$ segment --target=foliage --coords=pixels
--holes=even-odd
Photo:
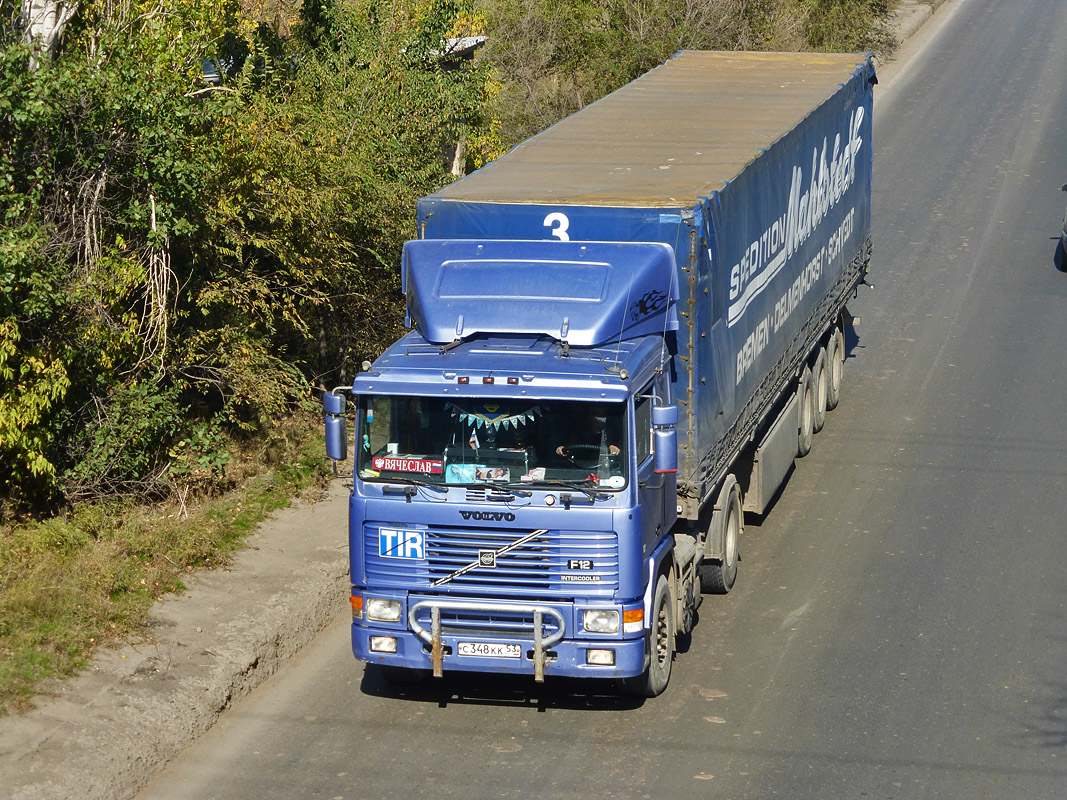
[[[811,49],[832,52],[874,51],[882,55],[895,48],[895,42],[885,22],[889,9],[888,0],[808,0],[804,7],[807,15],[806,36]]]
[[[5,221],[0,253],[5,299],[0,315],[5,363],[0,381],[0,473],[14,502],[45,502],[68,484],[85,486],[84,477],[110,458],[99,450],[122,448],[127,457],[117,459],[118,473],[103,484],[122,483],[130,474],[152,468],[157,442],[149,436],[141,453],[134,453],[140,442],[107,425],[120,417],[103,412],[123,398],[123,387],[140,387],[143,395],[173,396],[173,384],[164,368],[171,299],[170,239],[191,233],[199,223],[197,190],[207,169],[190,145],[207,132],[210,120],[192,108],[193,100],[183,95],[194,85],[205,43],[213,34],[205,6],[185,2],[163,14],[161,8],[142,3],[121,14],[108,2],[87,3],[71,25],[59,58],[30,71],[24,48],[9,42],[0,64],[4,101],[0,115],[3,142],[0,209]],[[76,456],[79,450],[97,461],[79,466]],[[21,442],[9,432],[21,430]]]
[[[80,5],[55,59],[30,70],[27,50],[7,28],[0,58],[0,290],[0,514],[127,492],[152,497],[195,476],[198,488],[211,486],[180,446],[212,424],[247,437],[309,399],[311,386],[344,380],[351,361],[373,356],[399,329],[397,258],[415,198],[449,179],[444,151],[464,126],[478,125],[484,70],[444,68],[437,53],[462,8],[450,0],[412,0],[382,6],[373,0],[309,1],[293,36],[242,15],[237,3],[200,0],[98,0]],[[223,70],[226,85],[205,85],[201,66],[209,59]]]
[[[94,398],[95,404],[91,418],[75,432],[75,440],[69,444],[72,464],[65,477],[68,495],[75,500],[126,494],[151,494],[153,479],[160,480],[160,457],[183,422],[183,411],[178,402],[177,390],[172,388],[161,391],[154,383],[146,382],[120,386],[107,398]],[[148,490],[130,491],[148,485]]]

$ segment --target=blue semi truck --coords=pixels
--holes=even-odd
[[[350,539],[354,654],[391,679],[459,671],[614,678],[626,692],[655,697],[668,686],[677,635],[692,629],[703,594],[728,592],[735,583],[745,512],[762,513],[841,395],[845,306],[869,271],[874,69],[869,55],[681,52],[659,67],[522,144],[477,172],[418,201],[418,238],[404,245],[402,273],[410,330],[346,386],[324,395],[328,455],[348,459],[348,418],[355,417]]]

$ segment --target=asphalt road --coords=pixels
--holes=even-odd
[[[463,676],[391,693],[350,656],[346,619],[340,618],[283,670],[241,702],[139,795],[140,800],[445,797],[984,798],[1054,798],[1067,794],[1067,270],[1054,259],[1067,177],[1067,5],[1061,0],[963,0],[940,32],[876,102],[873,284],[849,307],[860,319],[846,368],[844,398],[770,513],[746,527],[738,587],[726,598],[709,598],[665,696],[643,704],[616,696],[609,686],[553,681],[543,685]]]

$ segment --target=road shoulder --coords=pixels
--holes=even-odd
[[[335,479],[319,503],[302,503],[278,512],[260,528],[228,569],[196,575],[185,594],[168,598],[155,607],[142,640],[100,652],[77,678],[48,685],[31,713],[0,719],[0,796],[17,800],[113,800],[132,796],[161,768],[209,728],[226,708],[275,672],[345,608],[349,586],[347,551],[347,494],[351,489]]]

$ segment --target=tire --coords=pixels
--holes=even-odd
[[[810,452],[814,430],[814,409],[815,395],[812,374],[810,368],[805,367],[800,379],[797,391],[800,402],[799,415],[797,457],[804,457]]]
[[[619,685],[624,693],[635,696],[649,698],[658,696],[666,689],[670,678],[675,646],[675,632],[674,605],[666,575],[661,574],[657,580],[653,598],[651,627],[648,641],[649,663],[642,675],[631,678],[620,679]]]
[[[698,572],[702,594],[727,594],[735,584],[738,570],[740,537],[743,530],[743,515],[740,498],[740,492],[735,478],[730,475],[720,492],[716,507],[721,510],[714,515],[711,524],[717,528],[708,535],[718,537],[721,542],[722,559],[706,559],[698,566]]]
[[[812,369],[813,377],[814,395],[813,432],[818,433],[824,427],[828,405],[828,364],[825,348],[820,346]]]
[[[835,409],[840,401],[843,378],[843,370],[845,358],[845,348],[843,332],[841,326],[835,326],[827,344],[827,371],[828,375],[827,388],[827,408],[831,410]]]

